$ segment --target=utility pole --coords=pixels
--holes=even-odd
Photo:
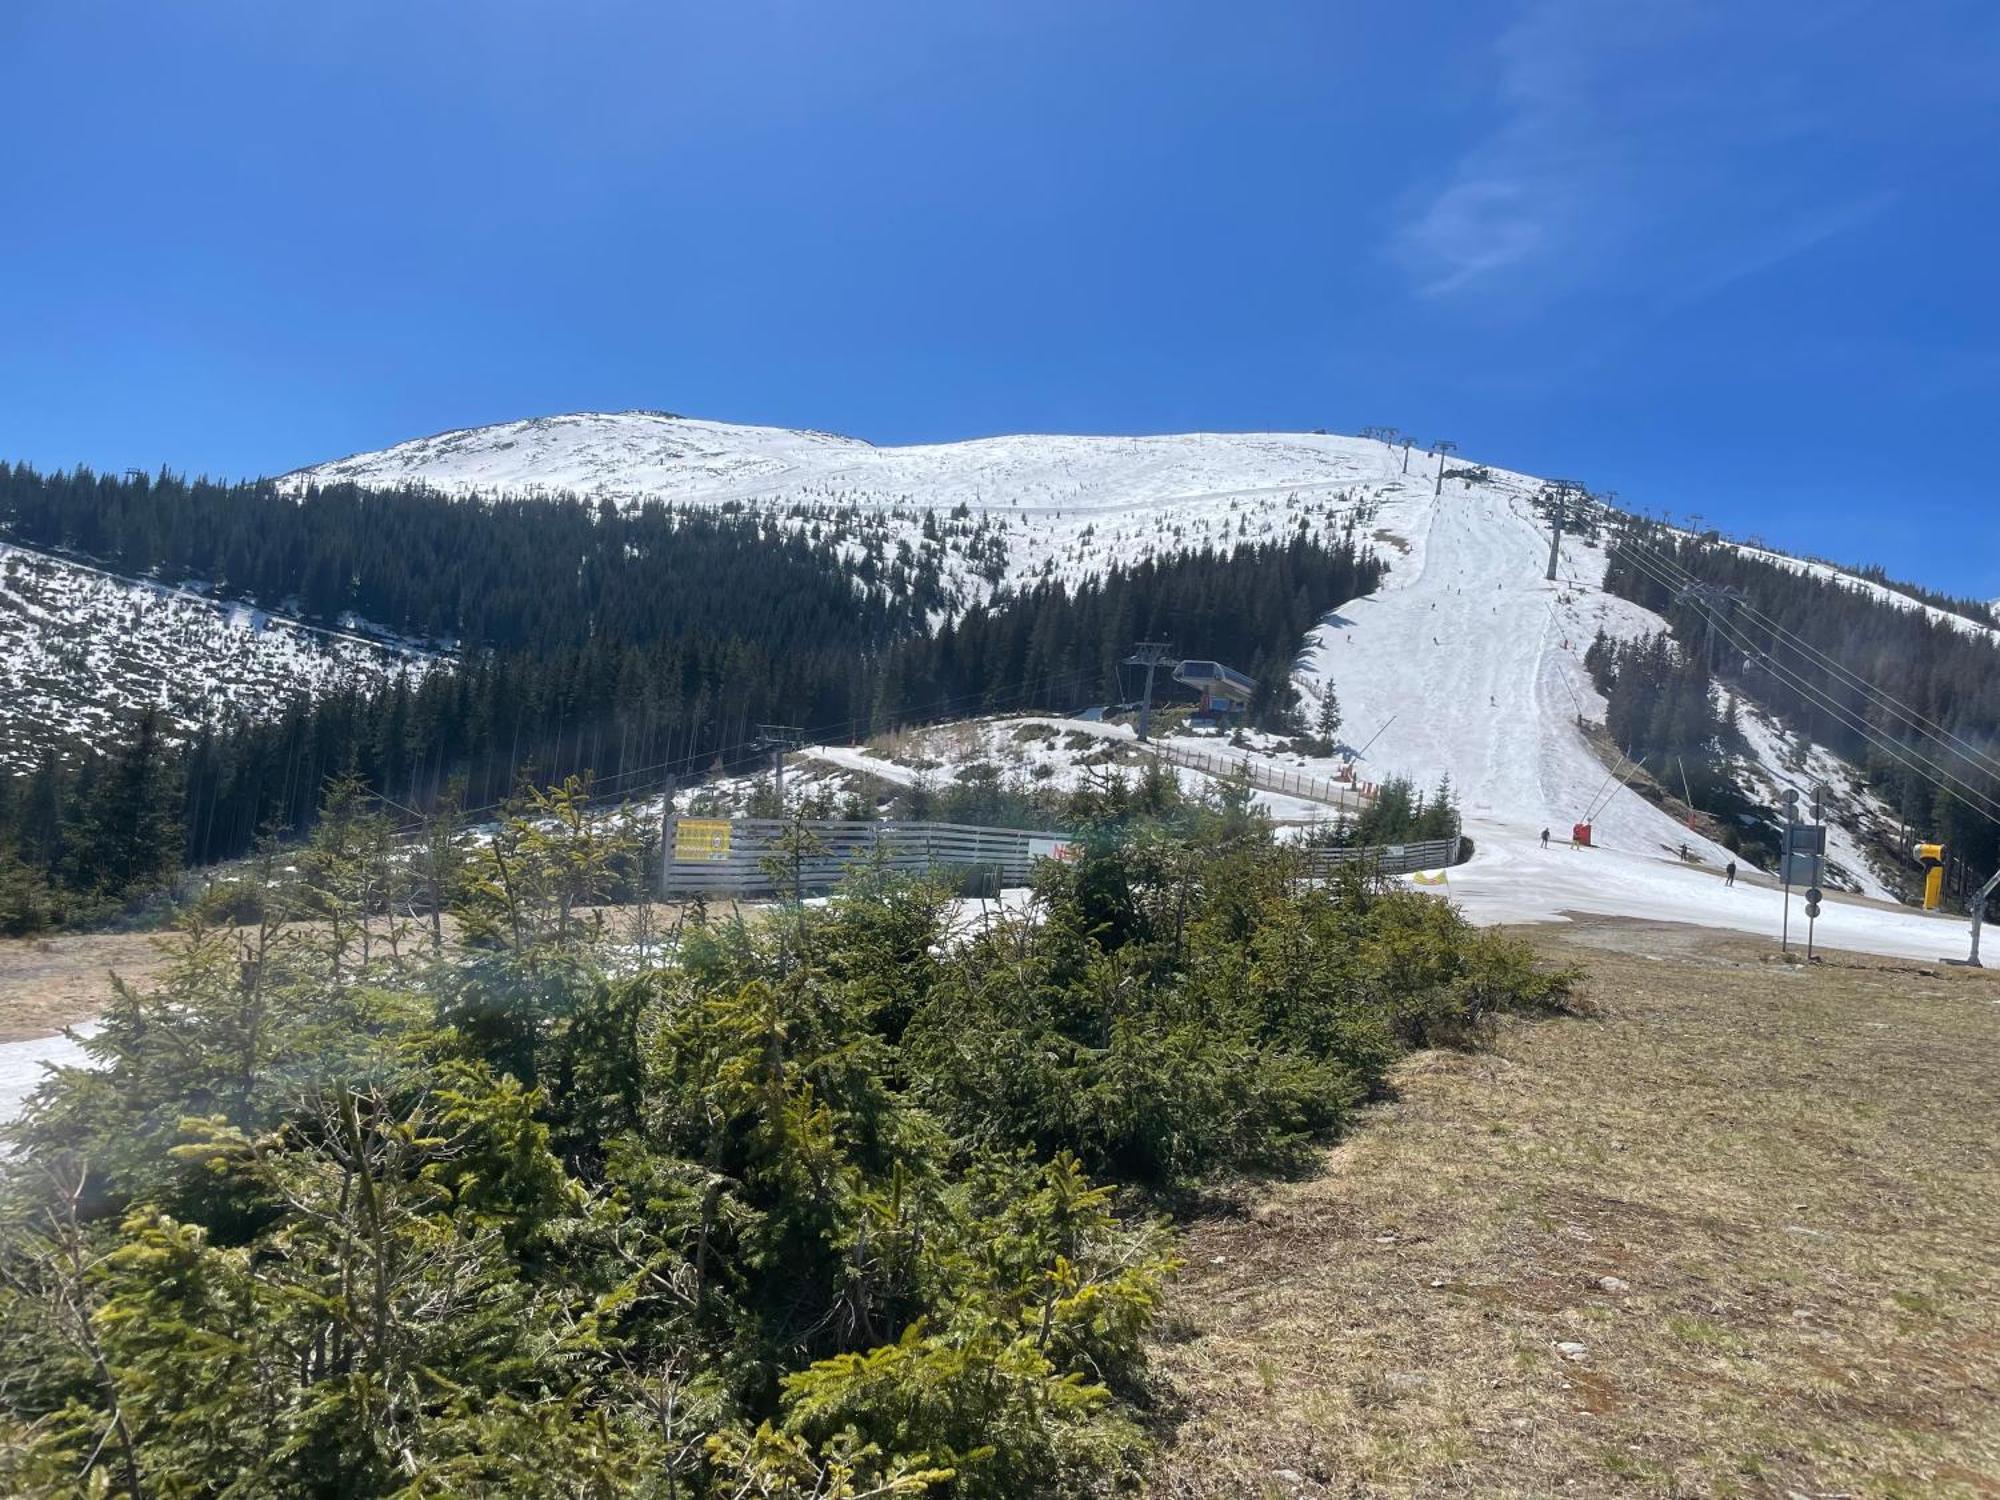
[[[1815,853],[1813,860],[1814,878],[1806,893],[1805,910],[1808,922],[1808,933],[1806,954],[1809,963],[1813,959],[1816,919],[1819,913],[1822,894],[1818,884],[1823,877],[1823,857]],[[1823,851],[1825,839],[1823,824],[1824,812],[1824,787],[1817,783],[1813,788],[1810,807],[1815,833],[1815,846]]]
[[[1971,910],[1971,945],[1967,966],[1976,968],[1983,967],[1980,957],[1980,940],[1985,908],[1989,898],[2000,886],[2000,873],[1996,873],[1977,892],[1972,899]]]
[[[784,804],[783,795],[783,780],[784,758],[787,751],[799,748],[803,742],[803,728],[799,726],[759,724],[759,747],[773,752],[774,781],[776,796],[782,817]]]
[[[1172,647],[1170,643],[1157,641],[1143,641],[1135,644],[1134,655],[1126,659],[1126,663],[1145,667],[1145,683],[1136,738],[1141,742],[1147,742],[1149,735],[1155,669],[1171,659]]]
[[[1783,795],[1785,825],[1781,851],[1781,872],[1784,888],[1784,902],[1781,932],[1781,951],[1789,954],[1789,918],[1791,891],[1793,832],[1797,820],[1798,796],[1796,789],[1786,788]]]
[[[1592,498],[1588,487],[1574,480],[1558,479],[1544,485],[1538,496],[1539,501],[1554,507],[1553,528],[1548,566],[1544,577],[1549,581],[1556,581],[1560,563],[1560,545],[1569,521],[1569,506],[1573,501],[1580,506]],[[1580,521],[1585,518],[1580,508]]]
[[[1439,459],[1434,489],[1434,497],[1441,495],[1441,489],[1446,457],[1459,449],[1454,441],[1441,439],[1434,442],[1429,450]]]

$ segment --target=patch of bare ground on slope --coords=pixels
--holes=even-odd
[[[139,933],[116,934],[61,934],[21,939],[0,939],[0,1044],[48,1035],[64,1026],[88,1019],[110,1002],[113,972],[137,983],[152,978],[166,961],[154,935]]]
[[[1153,1358],[1163,1388],[1161,1445],[1148,1476],[1152,1496],[1999,1496],[2000,1476],[2000,976],[1882,960],[1836,958],[1809,971],[1780,964],[1755,940],[1601,920],[1526,931],[1546,958],[1582,963],[1600,1018],[1504,1023],[1487,1052],[1414,1055],[1398,1071],[1395,1101],[1373,1111],[1311,1178],[1261,1187],[1240,1213],[1195,1223]]]
[[[62,933],[0,941],[0,1045],[47,1035],[98,1015],[112,999],[114,976],[141,988],[159,978],[185,941],[176,930],[126,933]],[[680,903],[657,902],[580,910],[583,917],[601,916],[612,941],[651,942],[681,919],[684,909]],[[426,940],[425,918],[400,919],[400,952],[422,954]],[[754,903],[737,903],[724,899],[709,904],[708,918],[720,921],[739,911],[756,911]],[[324,929],[302,922],[282,930],[310,941]],[[376,951],[386,946],[381,933],[387,919],[376,918]],[[456,923],[446,919],[446,942],[456,947]]]

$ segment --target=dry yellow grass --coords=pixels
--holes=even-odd
[[[175,931],[165,930],[152,933],[68,933],[18,939],[0,939],[0,1044],[44,1036],[97,1015],[111,1001],[113,976],[142,987],[167,967],[179,938]],[[656,902],[644,907],[636,905],[584,909],[585,914],[600,911],[611,933],[625,937],[643,930],[654,935],[674,925],[684,910],[679,903]],[[710,917],[720,921],[738,910],[756,911],[756,903],[719,899],[709,904]],[[423,923],[406,923],[405,952],[422,947]],[[455,935],[455,924],[447,921],[447,941]]]
[[[44,1035],[98,1013],[110,999],[113,972],[137,983],[156,973],[166,960],[153,935],[130,933],[122,934],[66,934],[26,939],[0,939],[0,1044]]]
[[[1149,1492],[1157,1496],[1994,1496],[2000,1485],[2000,977],[1858,958],[1799,973],[1747,939],[1604,921],[1531,934],[1548,956],[1584,963],[1599,1019],[1506,1024],[1484,1054],[1424,1054],[1403,1065],[1396,1102],[1378,1108],[1311,1178],[1258,1189],[1237,1213],[1195,1224],[1154,1361],[1165,1393]]]

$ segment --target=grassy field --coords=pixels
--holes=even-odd
[[[167,968],[181,936],[168,929],[149,933],[65,933],[18,939],[0,939],[0,1044],[42,1036],[97,1015],[111,999],[113,975],[142,988]],[[654,936],[680,919],[680,904],[656,902],[646,906],[606,907],[601,913],[611,934],[637,942],[641,933]],[[404,921],[403,952],[420,951],[426,930],[422,921]],[[709,905],[710,916],[721,919],[738,909],[734,902],[719,900]],[[317,931],[311,924],[295,924],[287,930],[295,934]],[[456,925],[447,918],[447,942],[455,940]]]
[[[62,1026],[90,1018],[110,1000],[112,972],[138,984],[155,975],[165,959],[152,934],[59,934],[44,937],[0,940],[0,1044],[46,1035]]]
[[[1269,1185],[1193,1229],[1155,1359],[1165,1389],[1153,1496],[2000,1496],[2000,977],[1861,957],[1789,969],[1755,941],[1640,924],[1600,922],[1533,932],[1546,955],[1584,964],[1596,1019],[1506,1024],[1487,1053],[1418,1055],[1403,1066],[1394,1102],[1382,1106],[1308,1179]]]

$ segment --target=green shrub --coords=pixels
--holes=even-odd
[[[121,991],[89,1048],[97,1069],[62,1071],[32,1101],[0,1185],[0,1489],[205,1494],[224,1473],[244,1494],[1094,1495],[1130,1476],[1139,1454],[1144,1338],[1174,1263],[1171,1231],[1131,1211],[1138,1193],[1296,1161],[1375,1091],[1404,1047],[1472,1040],[1495,1013],[1561,1004],[1570,982],[1436,900],[1347,878],[1317,886],[1239,798],[1193,806],[1143,780],[1103,784],[1082,860],[1043,866],[1034,913],[955,930],[950,889],[863,873],[826,905],[682,927],[638,973],[588,909],[625,875],[631,850],[565,788],[524,809],[435,888],[455,890],[466,948],[420,939],[384,900],[379,852],[331,817],[250,930],[206,926],[223,902],[195,906],[179,955],[152,988]],[[314,924],[280,928],[278,910],[310,910]],[[1112,826],[1148,806],[1146,829]]]

